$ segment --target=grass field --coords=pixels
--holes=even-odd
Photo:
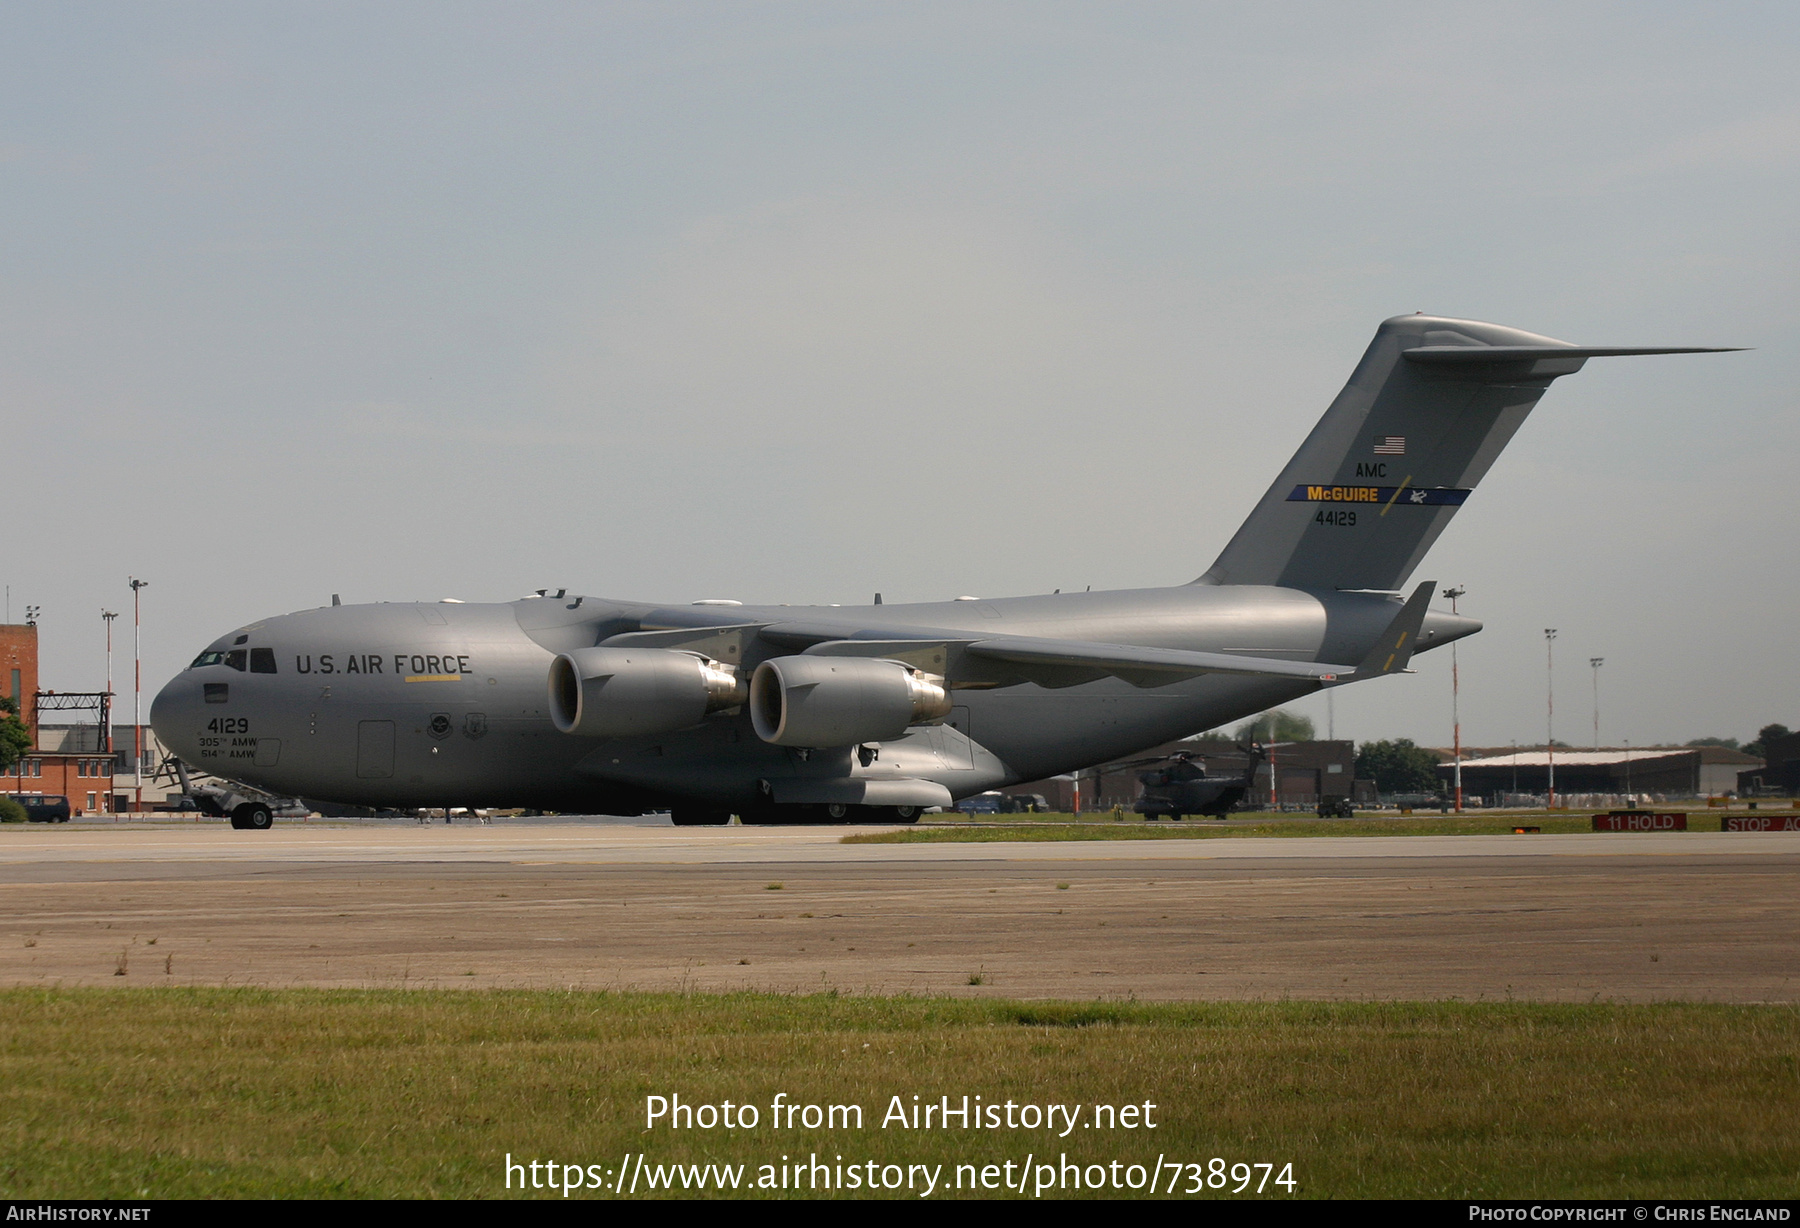
[[[1697,1005],[1311,1004],[1163,1005],[823,997],[213,989],[0,992],[5,1043],[0,1098],[0,1192],[7,1197],[507,1197],[505,1157],[593,1166],[596,1181],[638,1153],[652,1174],[677,1161],[740,1165],[753,1186],[761,1165],[818,1153],[827,1164],[944,1165],[934,1197],[958,1197],[956,1165],[1022,1164],[1033,1189],[1061,1153],[1082,1166],[1187,1161],[1289,1165],[1300,1197],[1792,1197],[1800,1183],[1800,1016],[1786,1008]],[[910,1107],[913,1095],[1041,1105],[1154,1104],[1155,1129],[902,1130],[879,1125],[893,1095]],[[674,1094],[686,1102],[761,1105],[758,1129],[644,1130],[646,1096]],[[861,1105],[863,1128],[771,1129],[768,1107],[779,1092],[800,1103]]]

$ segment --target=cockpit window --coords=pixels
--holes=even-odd
[[[198,668],[213,665],[222,664],[226,658],[224,652],[216,650],[208,650],[200,654],[192,663],[189,668]]]
[[[250,648],[250,672],[269,674],[278,673],[273,648]]]
[[[225,654],[224,663],[229,667],[242,673],[246,667],[246,652],[242,649],[232,649]]]

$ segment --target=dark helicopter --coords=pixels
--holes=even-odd
[[[1260,742],[1240,747],[1247,761],[1242,776],[1208,776],[1204,764],[1185,751],[1152,759],[1139,760],[1123,766],[1137,767],[1155,764],[1159,766],[1137,773],[1144,790],[1132,808],[1151,822],[1166,815],[1178,821],[1189,815],[1202,815],[1222,819],[1250,792],[1258,766],[1268,759],[1268,752]]]

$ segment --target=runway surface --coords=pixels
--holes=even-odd
[[[212,985],[738,989],[1137,999],[1461,999],[1799,1001],[1800,833],[1292,838],[844,846],[845,828],[680,829],[644,822],[442,827],[381,823],[236,832],[218,823],[162,827],[90,824],[0,830],[0,983],[14,985]]]

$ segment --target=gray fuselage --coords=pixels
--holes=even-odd
[[[774,781],[885,773],[936,781],[956,797],[1094,765],[1245,716],[1316,690],[1311,680],[1210,675],[1148,687],[1112,678],[1053,688],[1030,683],[954,691],[955,707],[944,725],[918,727],[881,746],[875,765],[859,764],[850,747],[801,752],[761,741],[743,710],[721,711],[682,731],[641,737],[599,739],[560,733],[548,715],[547,674],[554,656],[631,632],[754,622],[765,625],[746,651],[741,670],[823,640],[1019,635],[1210,651],[1298,661],[1358,662],[1393,618],[1399,602],[1386,595],[1202,584],[1170,588],[907,605],[840,607],[667,606],[570,596],[529,598],[507,604],[405,603],[323,607],[268,619],[222,636],[157,695],[151,719],[165,746],[192,766],[273,792],[372,807],[484,806],[634,813],[680,804],[743,805]],[[1418,638],[1421,651],[1476,631],[1479,623],[1433,611]]]

